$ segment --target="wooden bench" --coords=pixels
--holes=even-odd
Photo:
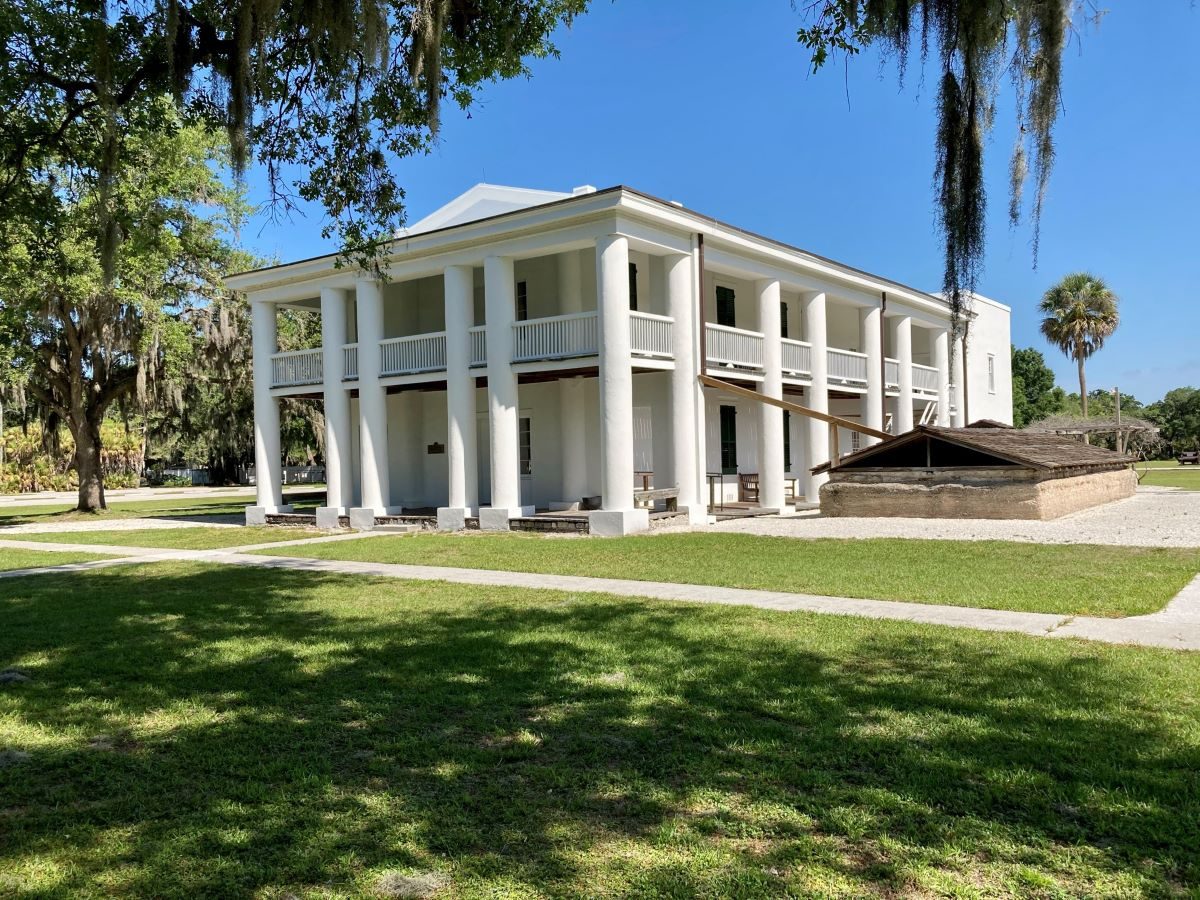
[[[679,492],[678,488],[663,488],[659,489],[652,489],[634,490],[634,502],[635,506],[643,505],[651,507],[658,501],[663,501],[667,511],[674,512],[678,511],[678,498]]]
[[[1200,465],[1200,450],[1194,450],[1190,451],[1182,451],[1177,458],[1180,465],[1186,465],[1191,464]]]

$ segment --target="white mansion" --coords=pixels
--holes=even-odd
[[[279,397],[324,398],[327,498],[317,524],[373,527],[377,518],[418,510],[454,530],[476,517],[482,529],[502,529],[537,510],[582,510],[594,533],[619,534],[647,528],[648,503],[669,494],[693,522],[707,521],[710,505],[723,505],[752,483],[754,503],[775,511],[817,496],[822,477],[809,469],[870,439],[843,427],[833,447],[828,424],[699,381],[700,375],[897,434],[922,421],[953,426],[984,418],[1011,422],[1009,308],[976,296],[965,346],[951,346],[949,310],[941,298],[812,254],[625,187],[557,193],[480,184],[406,230],[386,250],[386,281],[372,280],[326,256],[240,274],[227,281],[252,301],[257,501],[246,513],[250,522],[282,510]],[[320,313],[322,348],[278,353],[276,317],[280,305]]]

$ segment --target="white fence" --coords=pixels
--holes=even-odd
[[[358,379],[358,346],[356,343],[343,346],[343,378],[346,380]]]
[[[584,312],[522,321],[513,323],[513,358],[514,362],[593,355],[598,353],[598,321],[596,312]]]
[[[914,363],[912,367],[914,390],[937,394],[939,377],[937,368]]]
[[[887,358],[885,361],[885,385],[888,387],[898,387],[899,383],[899,375],[900,369],[898,360]]]
[[[763,365],[763,334],[715,324],[706,324],[706,354],[708,363],[754,369],[761,369]]]
[[[867,355],[859,353],[833,348],[828,348],[828,377],[830,381],[836,381],[846,384],[852,383],[865,385],[867,381]]]
[[[673,358],[672,335],[673,321],[671,317],[634,311],[630,315],[630,347],[634,354],[645,356],[667,358]]]
[[[487,356],[486,333],[485,326],[474,326],[469,329],[470,347],[470,357],[469,366],[474,367],[486,366]]]
[[[319,384],[323,381],[322,352],[320,348],[304,350],[292,351],[273,354],[271,358],[272,366],[272,387],[280,387]]]
[[[380,357],[381,375],[390,376],[444,370],[446,365],[446,332],[438,332],[388,339],[380,342]]]
[[[805,342],[784,338],[782,342],[782,351],[781,358],[783,371],[787,374],[802,374],[807,375],[811,374],[811,345]]]

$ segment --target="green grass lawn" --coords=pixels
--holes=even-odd
[[[901,539],[809,540],[736,534],[669,534],[609,539],[560,538],[517,534],[457,535],[421,534],[373,537],[357,541],[259,551],[268,554],[648,580],[1062,614],[1110,616],[1136,615],[1159,610],[1200,570],[1200,550],[1126,548],[998,542],[905,540]]]
[[[66,552],[1,548],[0,553],[0,571],[8,571],[38,567],[60,565],[79,562],[85,562],[108,558],[108,556],[84,552]],[[4,594],[7,583],[0,583],[0,598]],[[4,660],[0,657],[0,669],[4,664]]]
[[[310,528],[280,526],[219,528],[192,527],[99,531],[64,532],[4,535],[0,531],[0,537],[19,541],[102,545],[205,550],[322,536],[322,532]]]
[[[17,667],[30,680],[0,687],[0,894],[45,897],[370,897],[388,871],[444,885],[439,897],[1076,896],[1181,896],[1200,891],[1200,656],[839,617],[577,595],[183,564],[161,564],[9,581],[0,593],[0,666]]]
[[[110,503],[108,511],[100,513],[77,513],[68,503],[23,505],[0,507],[0,525],[17,524],[53,517],[57,521],[94,521],[97,517],[120,518],[199,516],[216,515],[242,515],[246,506],[255,502],[253,493],[244,496],[192,497],[181,499],[153,499]],[[284,499],[299,509],[310,509],[320,504],[324,494],[306,492],[302,494],[287,494]]]
[[[1186,467],[1175,466],[1168,468],[1153,468],[1142,476],[1139,483],[1145,485],[1181,488],[1187,490],[1200,490],[1200,468],[1190,466]]]

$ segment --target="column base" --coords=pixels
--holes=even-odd
[[[316,528],[323,530],[336,530],[340,529],[341,525],[340,519],[348,515],[348,511],[346,507],[318,507],[316,510]]]
[[[549,510],[554,512],[575,511],[579,511],[582,507],[582,500],[560,500],[558,501],[550,501],[548,505]]]
[[[465,531],[467,518],[475,517],[477,513],[476,509],[465,507],[439,507],[437,511],[437,530],[442,531]]]
[[[245,510],[245,524],[249,526],[266,525],[268,515],[282,514],[292,512],[292,506],[284,504],[275,506],[248,506]]]
[[[351,529],[363,531],[373,530],[376,526],[376,517],[388,514],[388,508],[368,508],[358,507],[348,509],[349,525]]]
[[[627,510],[599,510],[591,512],[589,516],[589,530],[591,534],[601,536],[620,536],[649,530],[649,512],[645,509],[629,509]]]
[[[481,508],[479,512],[480,531],[509,531],[509,519],[520,517],[532,516],[535,512],[535,506],[523,506],[519,507],[489,507]]]
[[[685,505],[680,504],[680,510],[685,515],[689,525],[704,525],[711,524],[712,518],[708,514],[706,506],[701,503],[697,504]]]

